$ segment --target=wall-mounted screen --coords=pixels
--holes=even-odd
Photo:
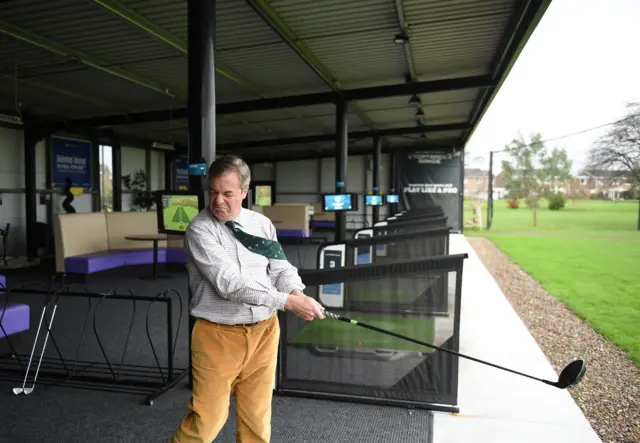
[[[350,193],[328,193],[323,195],[323,211],[327,212],[348,211],[352,211],[357,210],[357,198],[356,194]]]
[[[384,199],[382,195],[365,195],[365,205],[368,206],[382,206],[384,203]]]
[[[176,191],[158,191],[156,206],[157,210],[158,230],[159,233],[184,235],[186,229],[191,221],[200,211],[203,206],[203,199],[199,194]]]
[[[396,194],[387,194],[386,197],[386,203],[389,204],[395,203],[399,203],[399,196]]]

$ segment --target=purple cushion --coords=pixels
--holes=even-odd
[[[308,229],[308,233],[303,230],[277,230],[277,236],[280,237],[310,237],[312,232]]]
[[[186,264],[186,258],[184,248],[168,248],[166,251],[166,263],[177,263]]]
[[[317,220],[311,220],[310,222],[310,226],[314,228],[334,228],[335,226],[335,221]]]
[[[143,249],[139,250],[130,250],[118,251],[123,255],[124,261],[124,266],[131,266],[140,265],[153,264],[153,249]],[[166,248],[158,248],[158,263],[164,263],[166,260]]]
[[[100,252],[77,256],[69,257],[65,258],[65,266],[66,272],[84,274],[90,274],[101,271],[116,268],[124,265],[126,255],[119,251],[106,252]]]
[[[30,317],[30,309],[28,305],[14,302],[9,302],[5,308],[4,301],[0,297],[0,318],[2,318],[1,323],[7,335],[15,334],[29,329]],[[0,338],[3,338],[5,335],[2,328],[0,328]],[[4,310],[4,317],[3,314],[3,308]]]
[[[5,289],[6,287],[6,278],[2,275],[0,273],[0,289]]]

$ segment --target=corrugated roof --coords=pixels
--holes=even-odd
[[[491,74],[503,42],[524,9],[518,0],[332,0],[216,0],[216,99],[219,104],[282,96],[331,91],[332,86],[346,89],[404,83],[409,73],[405,50],[409,53],[417,81]],[[18,98],[30,112],[74,118],[184,108],[187,98],[187,2],[172,0],[119,0],[114,7],[123,9],[117,13],[98,1],[72,0],[22,0],[0,3],[0,111],[11,111],[15,98],[14,73],[18,67]],[[226,143],[333,133],[335,125],[335,104],[318,105],[220,116],[217,123],[218,142]],[[353,102],[349,104],[348,131],[369,131],[371,123],[377,129],[417,126],[416,106],[407,104],[411,95]],[[478,87],[419,95],[424,113],[422,121],[426,125],[468,122],[482,92]],[[143,139],[168,137],[186,142],[187,129],[164,131],[165,126],[182,121],[113,126],[117,133]],[[403,31],[397,13],[401,13],[410,37],[407,45],[394,44],[394,37]],[[416,134],[403,137],[386,137],[385,143],[413,143],[421,140]],[[428,134],[428,140],[460,138],[462,131]],[[531,4],[532,10],[546,8],[548,1]],[[303,144],[301,148],[317,150],[320,144]],[[530,13],[523,22],[527,27],[534,19]]]

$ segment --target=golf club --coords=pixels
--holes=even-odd
[[[586,362],[582,359],[575,360],[568,364],[561,372],[557,381],[552,381],[546,380],[529,375],[488,362],[472,357],[441,347],[386,330],[346,317],[325,310],[324,313],[326,317],[359,326],[388,335],[393,336],[411,342],[435,349],[500,369],[519,375],[542,382],[548,385],[561,389],[565,389],[575,385],[582,379],[586,369]]]

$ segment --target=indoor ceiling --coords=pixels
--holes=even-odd
[[[268,159],[332,154],[334,147],[336,96],[347,98],[350,149],[371,150],[374,135],[382,138],[384,150],[431,144],[464,145],[551,0],[216,0],[216,136],[218,152],[239,152],[249,159]],[[110,128],[125,144],[172,143],[182,150],[187,144],[188,39],[187,0],[0,0],[0,113],[13,116],[34,115],[74,124]]]

